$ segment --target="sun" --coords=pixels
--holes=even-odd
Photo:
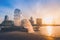
[[[48,16],[43,18],[43,23],[46,24],[53,24],[53,17],[52,16]],[[52,35],[52,27],[50,26],[46,26],[47,35],[50,36]]]
[[[43,19],[43,23],[46,24],[52,24],[53,22],[53,17],[49,16],[48,17],[44,17]]]

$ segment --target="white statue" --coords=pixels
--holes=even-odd
[[[23,19],[22,22],[23,22],[23,26],[28,29],[28,33],[34,33],[33,27],[32,26],[29,20],[27,19]]]

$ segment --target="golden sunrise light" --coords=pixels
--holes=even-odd
[[[53,24],[53,17],[51,16],[47,16],[49,17],[44,17],[43,19],[43,23],[46,24]]]
[[[0,40],[60,40],[60,0],[0,0]]]
[[[53,24],[54,21],[52,20],[54,19],[53,16],[49,15],[51,16],[47,16],[43,18],[43,24]],[[45,31],[46,34],[44,35],[51,36],[53,32],[53,27],[51,26],[46,26],[44,29],[44,30],[41,31],[44,31],[45,30],[46,32]],[[43,32],[42,32],[42,33],[43,33]]]
[[[46,28],[47,30],[48,36],[51,36],[52,34],[52,27],[51,26],[47,26]]]

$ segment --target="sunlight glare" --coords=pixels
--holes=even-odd
[[[50,36],[52,35],[52,26],[47,26],[46,29],[49,37]]]
[[[52,24],[53,20],[53,17],[50,16],[48,17],[43,18],[43,23],[46,24]]]

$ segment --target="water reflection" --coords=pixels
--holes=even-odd
[[[42,26],[41,28],[40,26],[40,31],[41,35],[49,36],[56,37],[60,37],[60,26]]]
[[[50,37],[46,37],[46,40],[54,40],[54,38]]]
[[[51,36],[53,32],[53,27],[51,26],[42,26],[44,27],[40,27],[40,31],[41,35]]]
[[[52,28],[53,30],[52,26],[47,26],[46,29],[48,36],[51,36],[52,34],[52,30],[53,32]]]

